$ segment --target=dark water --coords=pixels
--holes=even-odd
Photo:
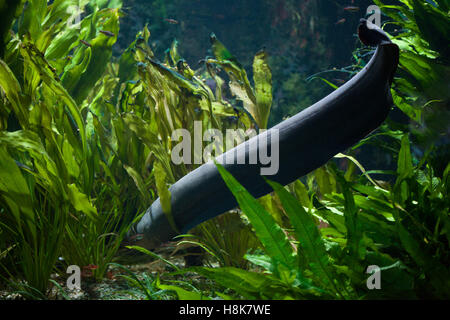
[[[270,56],[274,85],[274,104],[270,121],[272,125],[308,106],[330,92],[331,88],[325,84],[315,81],[307,83],[303,80],[315,73],[335,67],[341,68],[352,64],[352,51],[359,45],[355,32],[359,19],[364,16],[367,8],[371,1],[349,0],[341,1],[319,0],[315,1],[303,0],[278,0],[274,1],[260,0],[239,0],[223,1],[201,0],[184,1],[178,0],[162,1],[124,0],[124,9],[126,14],[121,23],[121,31],[117,51],[123,50],[134,38],[135,34],[147,24],[151,32],[151,46],[160,58],[175,38],[179,41],[179,51],[192,67],[196,67],[199,60],[211,54],[209,36],[213,31],[233,54],[246,68],[251,76],[251,66],[254,54],[264,47]],[[346,74],[335,74],[329,80],[344,81]],[[359,11],[351,12],[344,9],[349,6],[359,7]]]

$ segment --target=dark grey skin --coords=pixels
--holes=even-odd
[[[367,66],[345,84],[315,104],[277,125],[265,133],[270,136],[275,129],[279,130],[279,171],[274,175],[265,177],[284,185],[290,183],[324,164],[336,154],[345,150],[355,144],[384,122],[393,103],[390,90],[393,75],[397,69],[399,50],[395,44],[381,41]],[[236,200],[223,181],[214,163],[209,162],[194,170],[171,186],[172,215],[180,233],[185,233],[200,223],[219,215],[237,206]],[[152,249],[172,239],[179,233],[172,229],[162,209],[159,198],[151,206],[137,225],[129,231],[127,242],[136,244]],[[255,197],[260,197],[273,191],[260,175],[260,168],[265,166],[259,164],[251,165],[248,160],[250,155],[258,152],[257,137],[255,137],[227,152],[239,156],[245,156],[247,164],[224,164],[225,168]],[[216,158],[219,163],[224,163],[225,154]]]

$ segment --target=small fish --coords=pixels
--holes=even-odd
[[[82,40],[80,40],[81,43],[88,47],[91,47],[91,44],[89,42]]]
[[[81,277],[84,278],[88,278],[93,276],[93,274],[91,270],[84,270],[84,268],[81,272]]]
[[[114,33],[110,31],[100,30],[99,31],[99,32],[109,37],[114,37],[115,35]]]
[[[178,24],[179,22],[177,20],[168,18],[163,20],[171,24]]]
[[[33,171],[33,169],[22,163],[18,161],[14,160],[17,166],[30,171]]]
[[[330,225],[324,221],[319,219],[319,223],[318,228],[320,229],[324,228],[328,228]]]
[[[339,84],[344,84],[346,81],[347,80],[341,79],[334,79],[332,80]]]
[[[86,266],[82,266],[81,277],[86,278],[92,277],[93,275],[93,270],[97,269],[98,267],[99,266],[92,264],[90,264]]]
[[[346,6],[348,7],[344,7],[343,10],[346,11],[353,13],[357,12],[359,11],[359,7],[355,6]]]
[[[343,18],[339,20],[334,24],[337,25],[345,23],[346,20],[347,19]]]
[[[144,236],[143,234],[136,234],[134,235],[129,237],[128,240],[131,242],[136,242],[141,240],[145,237]]]
[[[113,273],[112,271],[107,271],[106,273],[106,277],[110,280],[115,280],[116,278]]]

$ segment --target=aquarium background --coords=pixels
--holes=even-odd
[[[156,54],[161,56],[174,39],[178,39],[180,54],[194,67],[201,58],[212,55],[209,40],[210,33],[214,32],[250,73],[253,55],[264,47],[269,54],[274,84],[274,102],[270,120],[271,125],[278,123],[286,116],[291,115],[319,100],[333,89],[317,80],[308,83],[305,79],[318,72],[334,68],[346,67],[352,64],[352,52],[359,44],[356,34],[356,27],[363,12],[372,2],[368,1],[358,1],[354,6],[360,8],[357,12],[346,11],[344,8],[351,5],[350,1],[269,1],[248,0],[243,1],[124,1],[124,10],[127,14],[122,20],[121,31],[116,48],[117,52],[127,47],[131,38],[147,23],[154,38],[150,43]],[[346,80],[349,75],[340,73],[330,74],[330,80]],[[179,23],[173,24],[165,19],[174,19]]]

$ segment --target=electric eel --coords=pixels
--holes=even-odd
[[[256,199],[273,191],[261,175],[261,171],[268,166],[258,162],[254,164],[249,160],[258,157],[261,146],[270,150],[271,144],[278,135],[278,170],[275,174],[266,176],[267,179],[286,185],[323,165],[334,156],[355,144],[381,125],[386,118],[393,103],[390,91],[390,85],[398,64],[399,48],[381,35],[375,52],[368,64],[349,81],[318,102],[288,119],[217,157],[216,161],[222,164]],[[202,165],[179,180],[169,188],[171,195],[171,213],[178,231],[173,229],[162,209],[159,198],[150,206],[140,221],[129,231],[127,240],[148,248],[154,248],[165,242],[172,240],[177,234],[186,232],[201,223],[236,207],[237,202],[220,175],[215,164],[211,161]],[[237,159],[245,160],[242,165],[237,163]],[[267,141],[262,145],[257,141]]]

